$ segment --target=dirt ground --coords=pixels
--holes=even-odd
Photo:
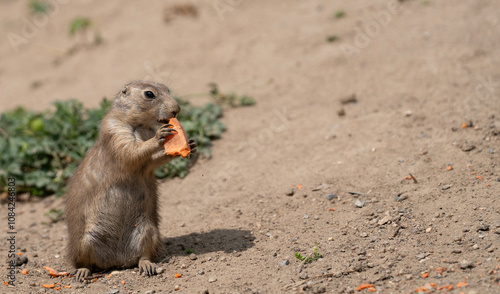
[[[0,112],[22,105],[35,110],[48,109],[55,100],[77,98],[87,106],[97,106],[103,96],[112,97],[128,80],[149,79],[165,83],[181,96],[208,92],[207,83],[216,82],[223,91],[250,95],[257,100],[256,106],[226,110],[223,120],[229,130],[213,145],[213,159],[198,162],[186,178],[161,182],[161,229],[170,257],[158,265],[165,271],[154,277],[139,276],[137,268],[125,269],[87,284],[49,276],[42,265],[68,272],[72,267],[65,258],[66,230],[63,222],[50,224],[44,215],[50,208],[62,208],[62,199],[18,201],[16,223],[18,248],[29,261],[16,273],[16,287],[2,286],[0,293],[324,293],[412,293],[428,291],[456,293],[500,293],[500,69],[500,2],[494,0],[472,1],[401,1],[391,0],[369,1],[247,1],[241,0],[179,1],[56,1],[50,14],[34,20],[26,1],[0,0]],[[77,16],[89,17],[95,24],[87,35],[69,36],[68,23]],[[314,247],[322,257],[303,265],[294,253],[314,258]],[[0,238],[7,240],[7,207],[3,204],[5,228]],[[45,289],[39,285],[59,282],[63,289]],[[8,243],[3,240],[0,255],[7,257]],[[102,44],[92,45],[96,30],[101,36]],[[361,284],[374,284],[374,288],[356,291]],[[334,17],[338,10],[345,11],[344,17]],[[1,270],[2,279],[7,280],[7,270]],[[29,275],[20,274],[22,269],[29,269]],[[190,101],[201,102],[195,94]]]

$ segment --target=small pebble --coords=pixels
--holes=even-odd
[[[472,247],[474,248],[472,249],[479,249],[479,246],[476,244],[475,243]]]
[[[387,215],[385,216],[381,219],[378,221],[378,225],[380,226],[385,224],[392,220],[392,217]]]
[[[355,203],[356,207],[361,208],[365,205],[365,202],[360,200],[361,199],[357,198]]]
[[[153,294],[157,292],[154,290],[149,290],[144,292],[146,293],[144,294]]]
[[[111,294],[114,294],[119,293],[119,289],[112,289],[108,292]]]
[[[198,273],[198,275],[204,275],[205,271],[204,273],[204,270],[199,270]]]
[[[209,283],[212,283],[217,281],[218,280],[214,277],[210,277],[208,280]]]
[[[461,269],[465,269],[474,267],[474,264],[473,263],[466,260],[462,260],[459,264],[459,266]]]
[[[179,285],[175,285],[174,288],[175,291],[178,291],[180,289]]]
[[[315,215],[314,218],[315,220],[319,220],[319,216],[317,215]]]
[[[479,226],[477,230],[480,231],[489,231],[490,227],[489,225],[482,225],[480,226]]]
[[[427,233],[431,232],[432,228],[433,227],[429,227],[426,229],[426,233]]]
[[[191,255],[189,256],[191,260],[196,260],[197,258],[197,257],[195,253],[191,253],[193,254],[189,254]]]
[[[461,249],[453,249],[451,252],[455,254],[459,254],[463,252],[462,251]]]
[[[295,194],[295,190],[293,187],[290,191],[286,192],[286,195],[291,197],[292,196]]]
[[[289,261],[290,260],[287,259],[283,260],[280,264],[280,266],[285,266],[289,265]]]
[[[304,213],[304,218],[307,219],[309,218],[309,215],[305,214]]]
[[[162,267],[158,267],[160,268],[157,268],[157,273],[160,274],[164,272],[166,270]]]
[[[323,196],[324,198],[329,200],[338,199],[338,196],[335,194],[331,194]]]
[[[395,201],[397,202],[401,202],[407,199],[408,199],[408,195],[406,193],[402,193],[404,194],[401,194],[395,197]]]

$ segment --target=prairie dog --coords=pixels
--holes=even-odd
[[[156,168],[169,162],[174,157],[165,155],[163,144],[168,136],[175,132],[168,123],[169,119],[175,117],[181,110],[179,105],[170,95],[169,89],[163,84],[146,81],[135,81],[128,84],[117,94],[112,107],[102,121],[97,141],[94,146],[90,149],[70,180],[66,195],[66,218],[68,230],[68,256],[76,270],[76,280],[82,280],[89,276],[92,271],[105,269],[138,266],[140,271],[150,275],[156,274],[156,263],[163,253],[163,246],[158,227],[159,223],[157,183],[154,173]],[[196,143],[190,140],[190,148],[195,152]]]

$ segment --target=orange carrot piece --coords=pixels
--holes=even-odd
[[[29,271],[28,269],[23,269],[21,272],[21,274],[26,275],[30,272]]]
[[[15,253],[19,256],[22,256],[24,254],[21,252]]]
[[[43,266],[43,268],[47,270],[52,277],[56,277],[65,276],[69,274],[69,272],[58,272],[51,268],[46,266]]]
[[[164,144],[165,152],[167,155],[176,156],[180,155],[185,159],[191,152],[191,148],[190,148],[186,133],[179,122],[176,118],[172,118],[169,120],[169,124],[172,124],[174,129],[178,132],[175,134],[168,136]]]
[[[330,208],[329,211],[335,211],[335,209],[334,208]]]
[[[4,285],[9,285],[9,283],[10,282],[6,281],[5,280]]]
[[[125,284],[125,283],[124,279],[122,282],[121,280],[121,284]]]
[[[66,288],[70,289],[72,287],[69,285],[65,285],[64,288]]]
[[[41,284],[42,287],[47,288],[54,288],[55,287],[55,283],[51,283],[53,284]]]
[[[174,277],[177,278],[183,277],[182,276],[182,275],[178,273],[175,273]]]
[[[62,287],[56,287],[53,289],[58,290],[62,289],[60,288]]]
[[[423,274],[422,273],[422,278],[427,278],[429,275],[429,273],[427,272]]]
[[[374,285],[372,284],[363,284],[359,286],[355,289],[358,291],[360,291],[364,289],[370,288],[374,288]]]
[[[447,165],[446,170],[449,171],[453,170],[453,166],[448,166]]]
[[[459,282],[456,286],[457,288],[466,287],[469,285],[469,284],[465,282],[465,278],[462,282]]]

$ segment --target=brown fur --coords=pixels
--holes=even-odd
[[[165,156],[163,146],[164,138],[170,129],[160,126],[181,111],[179,105],[170,95],[167,87],[159,83],[140,81],[130,82],[116,97],[114,104],[102,121],[97,141],[89,151],[69,182],[66,197],[66,217],[69,237],[68,250],[69,259],[78,270],[77,279],[85,278],[92,270],[135,266],[139,263],[139,268],[149,274],[155,274],[155,265],[151,264],[161,256],[163,247],[158,227],[159,222],[157,184],[154,174],[156,168],[170,161],[173,157]],[[152,91],[157,98],[151,99],[144,95],[145,91]]]

